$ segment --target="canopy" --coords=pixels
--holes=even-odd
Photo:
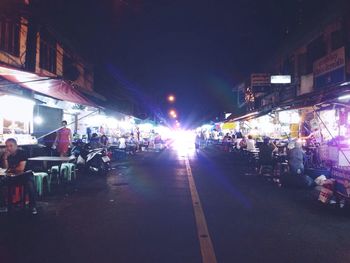
[[[272,109],[267,109],[265,110],[252,112],[246,113],[248,114],[238,116],[234,116],[233,114],[227,119],[226,123],[231,122],[245,121],[248,120],[262,116],[267,114],[272,111],[270,110]]]
[[[13,83],[34,91],[35,92],[52,97],[59,100],[67,101],[87,106],[97,107],[97,105],[88,99],[74,88],[71,84],[63,80],[51,77],[44,76],[40,76],[34,73],[27,72],[20,70],[11,68],[1,65],[0,68],[0,76],[9,81]]]

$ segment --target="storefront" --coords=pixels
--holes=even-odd
[[[87,109],[97,110],[97,106],[82,95],[77,91],[68,83],[62,80],[45,77],[41,77],[35,74],[0,66],[1,85],[0,86],[0,145],[4,143],[7,138],[11,137],[16,139],[20,145],[33,145],[37,144],[39,139],[55,132],[61,125],[62,120],[67,120],[72,131],[77,132],[77,115],[81,112]]]

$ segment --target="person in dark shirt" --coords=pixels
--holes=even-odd
[[[297,175],[305,173],[304,172],[304,163],[305,155],[302,149],[302,144],[298,141],[296,142],[295,143],[295,147],[288,152],[288,159],[290,170],[293,175]]]
[[[6,150],[2,157],[3,164],[3,168],[7,169],[7,173],[12,174],[20,174],[25,172],[26,164],[28,158],[26,152],[18,148],[17,141],[12,138],[6,140],[5,144],[6,146]],[[37,214],[35,196],[34,179],[32,175],[27,182],[26,187],[27,187],[27,191],[29,195],[29,204],[33,214]]]
[[[264,137],[263,144],[260,146],[259,151],[259,161],[261,165],[272,165],[273,161],[272,155],[276,148],[274,144],[270,143],[270,138],[266,137],[265,139]]]
[[[91,148],[93,149],[97,149],[102,147],[102,144],[100,142],[100,138],[99,138],[97,133],[93,133],[89,143]]]
[[[105,147],[108,146],[109,140],[107,136],[103,134],[100,138],[100,142],[101,146]]]

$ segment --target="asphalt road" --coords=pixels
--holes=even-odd
[[[11,216],[0,215],[0,263],[38,262],[43,263],[69,262],[100,263],[191,263],[202,262],[201,250],[185,162],[187,154],[170,149],[159,153],[143,153],[118,166],[105,178],[83,176],[74,187],[70,186],[56,190],[55,194],[44,198],[40,203],[39,215],[35,216],[17,213]],[[203,151],[198,154],[190,153],[188,158],[202,206],[209,233],[208,237],[212,242],[217,262],[237,263],[264,262],[299,262],[337,263],[350,261],[350,214],[345,210],[341,211],[319,205],[310,191],[280,188],[254,175],[246,173],[246,167],[232,155],[217,152]]]

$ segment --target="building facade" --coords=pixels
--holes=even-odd
[[[73,131],[77,132],[79,126],[77,121],[81,115],[98,108],[90,97],[104,98],[94,92],[94,80],[93,67],[74,50],[71,45],[48,25],[39,20],[37,16],[35,1],[23,0],[13,0],[11,1],[1,1],[0,6],[0,99],[1,103],[0,124],[0,146],[7,137],[15,137],[24,144],[29,144],[36,140],[31,135],[41,136],[59,128],[63,119],[68,121]]]
[[[312,98],[320,96],[327,96],[335,92],[342,92],[349,87],[350,73],[350,16],[344,11],[331,15],[309,29],[307,33],[302,35],[291,43],[287,43],[283,50],[275,55],[263,73],[253,73],[248,80],[238,85],[237,89],[238,95],[238,107],[243,108],[245,113],[259,112],[297,103],[305,103]],[[290,83],[275,84],[271,83],[271,76],[290,76]]]

